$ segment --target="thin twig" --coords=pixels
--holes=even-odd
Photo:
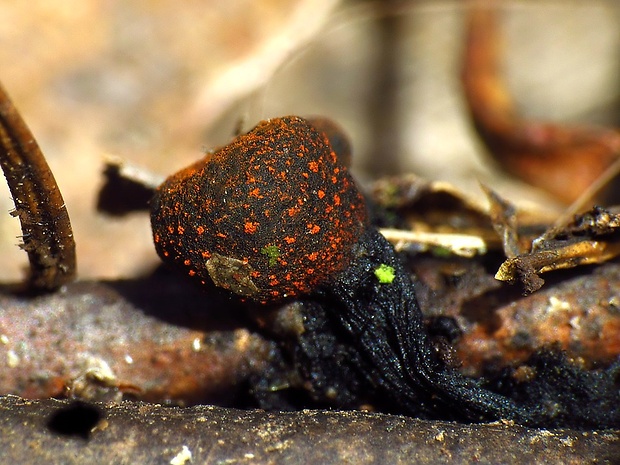
[[[22,247],[28,254],[30,265],[30,277],[29,284],[32,290],[39,291],[53,290],[73,279],[76,272],[76,262],[75,243],[69,218],[64,201],[51,171],[35,139],[2,86],[0,84],[0,164],[7,180],[15,205],[14,215],[20,219],[24,242]]]

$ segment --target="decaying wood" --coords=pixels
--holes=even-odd
[[[504,423],[469,425],[441,422],[428,422],[404,417],[358,412],[309,411],[282,413],[267,413],[263,411],[245,411],[206,406],[182,408],[126,402],[119,405],[77,404],[57,400],[29,401],[10,396],[0,398],[0,448],[4,462],[25,464],[62,463],[66,464],[101,463],[132,464],[136,463],[207,464],[234,463],[269,464],[403,463],[438,464],[480,463],[484,464],[561,463],[566,464],[613,463],[620,454],[620,434],[616,431],[579,432],[570,430],[535,430]],[[72,428],[66,427],[64,421],[74,421]]]
[[[77,282],[66,286],[62,292],[32,298],[12,293],[9,287],[0,290],[0,360],[3,364],[0,380],[0,392],[34,398],[62,395],[74,382],[93,378],[109,390],[127,394],[131,397],[156,402],[173,401],[187,404],[225,401],[240,390],[244,379],[265,369],[273,343],[249,329],[242,311],[170,274],[161,272],[141,279],[106,282]],[[455,317],[462,331],[461,337],[454,342],[459,366],[468,375],[479,376],[487,363],[505,365],[521,361],[540,348],[554,344],[590,365],[611,363],[620,353],[620,301],[620,265],[613,263],[599,265],[596,271],[555,278],[542,290],[523,298],[519,289],[497,282],[483,265],[471,259],[416,256],[410,263],[418,282],[418,296],[422,311],[429,317],[444,316]]]
[[[69,394],[77,397],[118,398],[123,392],[134,398],[158,402],[172,401],[184,404],[202,402],[225,402],[235,395],[248,375],[262,370],[270,348],[269,342],[240,325],[243,318],[239,308],[182,282],[168,273],[157,273],[142,279],[124,281],[71,283],[57,293],[31,297],[13,294],[6,287],[0,294],[0,393],[17,394],[30,398],[39,398]]]

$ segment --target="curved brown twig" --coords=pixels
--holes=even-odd
[[[35,139],[2,86],[0,84],[0,164],[7,180],[15,205],[15,211],[13,215],[19,217],[23,236],[23,248],[28,254],[30,265],[30,277],[29,282],[31,289],[38,291],[53,290],[73,279],[76,271],[76,261],[75,244],[68,213],[64,201],[51,171]]]
[[[473,2],[469,11],[463,62],[462,78],[464,94],[474,127],[493,158],[508,173],[522,180],[547,191],[563,202],[570,204],[581,198],[584,192],[591,197],[602,189],[604,182],[614,177],[616,168],[614,164],[620,156],[620,133],[617,128],[610,128],[581,125],[571,126],[527,119],[518,112],[512,95],[501,73],[501,39],[499,18],[499,1]]]

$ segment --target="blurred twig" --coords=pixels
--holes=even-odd
[[[473,2],[469,12],[462,75],[465,96],[474,125],[493,158],[509,173],[549,192],[566,203],[574,202],[601,177],[618,158],[620,151],[620,133],[614,129],[587,127],[571,127],[543,122],[525,120],[518,113],[509,90],[500,72],[501,46],[497,1]],[[591,194],[601,189],[600,184]]]

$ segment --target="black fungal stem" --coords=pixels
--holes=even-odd
[[[435,354],[422,320],[422,314],[418,306],[412,283],[388,241],[375,228],[369,228],[362,237],[355,251],[356,257],[349,268],[322,290],[327,311],[348,335],[360,354],[365,367],[362,371],[372,385],[395,402],[403,412],[413,415],[429,414],[436,415],[441,412],[449,418],[479,421],[503,419],[513,420],[523,424],[534,420],[534,414],[518,406],[510,399],[482,388],[473,380],[464,377],[441,361]],[[394,279],[391,284],[382,284],[375,278],[374,271],[380,264],[387,264],[395,270]]]

